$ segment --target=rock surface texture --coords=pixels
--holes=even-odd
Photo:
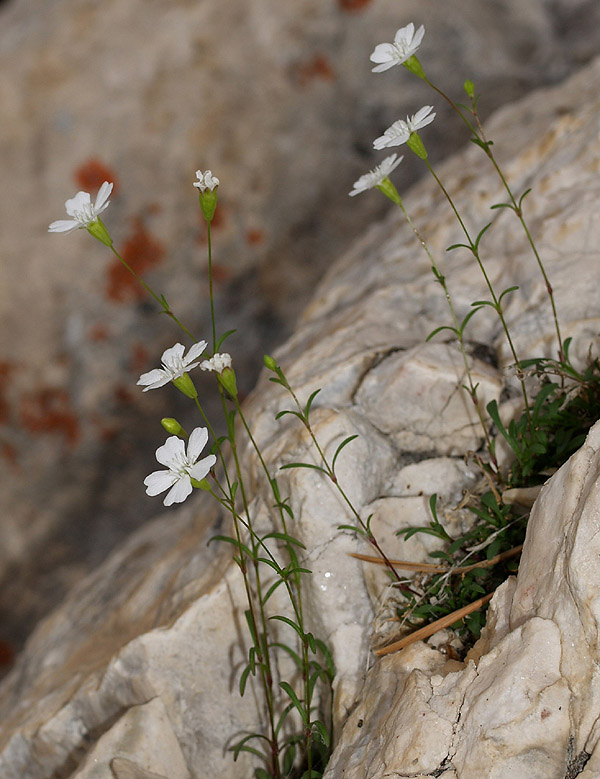
[[[156,365],[163,350],[179,337],[108,252],[84,234],[48,236],[47,224],[64,216],[63,203],[79,189],[95,190],[107,176],[117,183],[105,221],[126,258],[171,303],[193,332],[205,337],[208,326],[205,238],[192,182],[196,168],[212,168],[221,179],[220,204],[214,229],[217,306],[223,329],[239,328],[232,345],[243,390],[253,387],[263,351],[282,341],[312,291],[313,282],[388,204],[381,198],[346,198],[354,179],[377,161],[370,144],[392,121],[432,99],[423,84],[399,70],[378,78],[370,73],[369,52],[411,19],[425,24],[427,71],[449,90],[457,90],[456,74],[473,77],[484,94],[483,110],[488,111],[536,86],[558,82],[596,55],[600,32],[597,0],[555,0],[551,3],[524,3],[520,0],[453,0],[453,14],[437,0],[105,0],[6,0],[0,7],[0,123],[2,260],[0,294],[0,462],[7,477],[0,492],[0,639],[21,644],[35,620],[156,510],[139,485],[150,468],[162,432],[155,422],[162,411],[183,418],[186,408],[173,392],[168,406],[133,387],[138,375]],[[439,118],[429,133],[431,153],[443,158],[462,141],[460,126],[449,122],[441,100],[435,100]],[[422,173],[417,161],[406,159],[401,174],[406,183]]]
[[[297,512],[294,531],[307,547],[307,608],[310,629],[329,643],[337,666],[335,716],[339,742],[327,774],[328,779],[443,776],[449,779],[597,777],[600,773],[598,671],[598,545],[600,429],[594,428],[582,450],[549,481],[536,505],[518,579],[505,582],[492,601],[490,623],[477,652],[466,665],[451,661],[433,645],[418,644],[373,664],[369,646],[372,620],[383,594],[374,574],[347,552],[364,550],[352,533],[337,528],[351,519],[333,487],[312,470],[284,471],[279,483]],[[244,655],[242,586],[228,549],[206,545],[207,538],[227,525],[203,494],[145,527],[70,594],[65,604],[39,626],[0,689],[0,775],[5,779],[109,779],[133,766],[153,777],[250,776],[249,762],[234,763],[223,746],[257,721],[253,696],[237,697],[237,674]],[[460,393],[461,371],[455,346],[437,339],[425,345],[426,334],[447,320],[444,300],[412,232],[395,212],[370,230],[326,276],[295,333],[276,356],[302,401],[321,386],[312,417],[316,434],[329,456],[347,435],[360,435],[339,458],[338,477],[363,517],[372,514],[392,556],[422,558],[428,551],[413,539],[403,545],[392,531],[426,521],[428,496],[434,492],[452,505],[476,477],[461,457],[481,444],[471,408]],[[525,211],[552,280],[565,337],[573,337],[573,355],[580,361],[597,348],[600,328],[599,247],[600,59],[561,86],[534,93],[495,114],[486,130],[516,192],[534,186]],[[518,283],[505,312],[522,355],[552,355],[556,348],[546,291],[517,220],[507,211],[489,211],[490,205],[503,199],[502,189],[478,148],[471,146],[437,169],[474,232],[493,219],[482,245],[484,260],[497,289]],[[432,181],[426,180],[404,194],[404,203],[438,257],[461,316],[485,290],[468,256],[444,251],[462,237]],[[273,419],[290,400],[264,376],[245,408],[270,468],[314,457],[306,436],[293,418]],[[472,320],[467,337],[482,395],[514,405],[510,359],[496,320],[482,312]],[[252,487],[251,506],[258,522],[267,522],[271,500],[250,452],[243,454]]]

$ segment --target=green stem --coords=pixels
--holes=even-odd
[[[427,244],[405,208],[401,200],[397,203],[402,211],[409,225],[429,258],[435,278],[442,286],[453,323],[462,356],[468,384],[468,393],[475,407],[485,439],[488,452],[495,469],[497,470],[497,464],[492,444],[483,413],[477,395],[477,389],[473,381],[464,341],[463,331],[458,320],[446,281],[444,276],[439,270]]]
[[[157,302],[168,316],[195,342],[197,341],[188,329],[176,316],[172,311],[164,298],[160,298],[152,289],[122,257],[112,244],[110,248],[123,265]]]
[[[494,291],[493,286],[481,259],[477,246],[473,241],[450,195],[439,178],[427,158],[425,162],[431,174],[437,183],[451,207],[460,225],[467,240],[469,248],[477,263],[484,278],[493,302],[493,306],[499,317],[516,367],[517,377],[520,382],[529,429],[531,434],[533,433],[533,427],[527,391],[523,374],[520,366],[520,362],[507,324],[503,313],[502,306]]]
[[[213,287],[212,260],[211,224],[211,222],[207,220],[208,263],[209,291],[211,317],[212,333],[212,339],[213,343],[212,347],[213,355],[216,351],[217,336],[216,333],[216,323],[214,302]]]

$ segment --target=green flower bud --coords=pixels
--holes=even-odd
[[[464,81],[464,89],[467,95],[470,99],[474,98],[475,91],[474,83],[472,80],[468,79]]]
[[[173,384],[184,394],[189,398],[194,399],[198,397],[197,391],[188,373],[184,373],[183,375],[177,378],[173,379]]]
[[[173,418],[161,418],[161,424],[166,431],[172,435],[175,435],[181,438],[186,438],[189,436],[177,420]]]
[[[99,217],[87,225],[87,230],[93,237],[97,238],[100,242],[109,247],[112,247],[113,241],[101,219]]]
[[[266,368],[276,373],[278,372],[278,366],[275,360],[269,355],[263,355],[263,362]]]

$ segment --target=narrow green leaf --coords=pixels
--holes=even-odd
[[[264,541],[270,538],[274,538],[285,541],[287,543],[292,544],[301,548],[306,549],[305,545],[297,539],[287,534],[280,532],[273,531],[265,535],[262,540]]]
[[[305,407],[304,411],[304,415],[306,419],[308,419],[313,402],[315,398],[321,391],[320,387],[310,395]]]
[[[304,643],[304,635],[302,630],[297,624],[287,617],[279,615],[276,615],[268,618],[271,620],[276,620],[281,621],[287,624],[294,629],[297,634],[298,634],[300,638]]]
[[[228,337],[232,335],[236,332],[236,329],[233,329],[226,332],[217,340],[216,345],[215,352],[218,352],[221,346]]]
[[[306,727],[308,724],[308,717],[306,712],[294,690],[288,682],[283,681],[278,684],[286,693],[288,695],[302,719],[302,720]]]
[[[245,689],[247,680],[249,675],[251,671],[250,665],[247,665],[241,675],[239,684],[239,688],[240,696],[244,696]]]
[[[279,468],[282,470],[296,468],[307,468],[317,470],[322,472],[328,475],[326,470],[322,467],[314,464],[306,463],[300,463],[295,462],[289,463],[284,465]]]
[[[346,446],[352,441],[359,437],[355,434],[350,436],[349,436],[341,442],[337,448],[332,460],[331,466],[331,470],[335,472],[335,464],[339,455],[344,448]]]
[[[326,747],[330,747],[330,736],[328,731],[324,724],[320,720],[315,720],[312,724],[319,736],[322,742]]]
[[[445,325],[447,326],[441,326],[436,328],[428,334],[426,338],[426,342],[428,342],[436,335],[440,332],[445,331],[443,330],[448,330],[454,334],[455,336],[459,335],[458,331],[453,327]]]
[[[359,527],[350,525],[342,524],[344,525],[338,525],[337,528],[339,530],[348,530],[364,536],[368,535],[366,531]]]

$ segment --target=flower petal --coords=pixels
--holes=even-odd
[[[215,455],[209,455],[193,465],[189,472],[191,477],[196,480],[200,481],[205,478],[216,463],[217,459]]]
[[[166,366],[168,366],[173,363],[177,361],[182,361],[185,350],[185,347],[180,343],[176,343],[174,346],[164,351],[161,358],[161,362]]]
[[[70,232],[81,227],[80,223],[74,220],[59,220],[51,223],[48,228],[49,232]]]
[[[208,432],[207,428],[201,427],[197,427],[192,432],[189,438],[187,451],[188,453],[188,459],[190,463],[195,463],[205,446],[208,440]]]
[[[169,506],[175,503],[181,503],[190,495],[193,489],[190,477],[186,475],[180,477],[165,498],[163,502],[165,506]]]
[[[99,190],[95,201],[94,210],[96,214],[98,214],[105,210],[109,203],[105,201],[107,201],[112,191],[113,187],[113,183],[105,182],[101,186]]]
[[[190,362],[199,357],[204,351],[208,345],[206,341],[199,341],[191,346],[186,357],[184,358],[183,362],[184,366],[188,366]]]
[[[75,217],[77,212],[81,211],[87,207],[91,207],[91,201],[90,194],[83,191],[78,191],[74,197],[65,202],[65,207],[68,215]]]
[[[144,483],[147,488],[145,493],[151,496],[155,496],[170,488],[179,478],[175,473],[169,470],[160,470],[152,473],[145,478]]]
[[[137,385],[145,386],[143,391],[145,391],[163,386],[168,383],[171,379],[170,375],[162,369],[153,369],[152,371],[142,374],[138,380]]]
[[[169,467],[179,467],[186,461],[185,450],[185,445],[183,441],[176,436],[170,436],[163,445],[156,450],[156,458],[158,462]]]

